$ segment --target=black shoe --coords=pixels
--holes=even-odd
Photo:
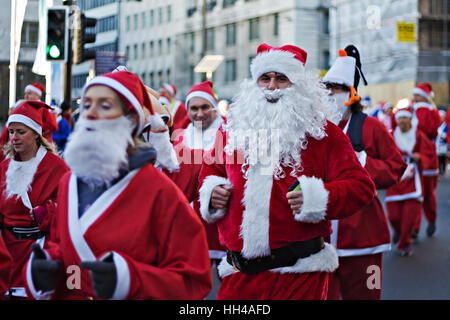
[[[430,237],[435,233],[436,229],[436,224],[434,223],[429,223],[426,231],[427,232],[427,236]]]
[[[413,230],[411,237],[413,240],[417,240],[417,238],[418,240],[419,230]]]

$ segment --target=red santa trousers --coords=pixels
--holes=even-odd
[[[403,249],[412,242],[411,238],[413,229],[414,229],[417,222],[418,217],[420,218],[421,211],[422,207],[422,203],[414,199],[407,199],[409,200],[388,202],[387,201],[386,205],[388,213],[388,218],[392,227],[396,233],[400,235],[398,245],[398,249]]]
[[[326,298],[328,283],[328,273],[324,272],[298,273],[282,273],[269,271],[265,271],[254,275],[248,275],[238,272],[223,279],[217,295],[217,300],[325,300]]]
[[[423,210],[426,218],[429,223],[435,223],[437,216],[437,204],[436,189],[438,181],[438,176],[424,176],[423,179],[424,184],[423,203]],[[420,214],[417,222],[417,226],[416,230],[420,230],[421,217]]]
[[[356,256],[342,257],[339,258],[339,268],[334,272],[330,273],[328,287],[328,300],[338,300],[341,298],[344,300],[378,300],[381,298],[382,268],[382,253],[377,253],[379,254]],[[375,275],[374,270],[379,273],[380,279],[376,282],[380,285],[368,285],[369,276]],[[372,269],[371,265],[377,267],[377,269]]]

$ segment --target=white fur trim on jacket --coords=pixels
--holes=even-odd
[[[125,259],[121,255],[116,252],[113,252],[113,260],[116,268],[117,280],[116,287],[113,294],[111,300],[122,300],[126,299],[129,293],[130,285],[130,271],[127,263]]]
[[[287,76],[292,83],[298,83],[304,71],[304,67],[300,60],[296,59],[293,53],[286,51],[276,50],[272,50],[263,52],[257,55],[253,60],[250,67],[253,80],[257,81],[259,77],[265,73],[270,72],[276,72],[281,73]]]
[[[277,268],[271,270],[272,272],[287,273],[296,273],[319,272],[332,272],[337,269],[338,265],[338,256],[335,249],[332,245],[325,243],[325,247],[317,253],[305,258],[300,258],[293,266]],[[227,261],[225,256],[218,267],[219,276],[223,277],[231,275],[237,272]]]
[[[320,221],[325,219],[327,207],[329,192],[325,189],[324,184],[322,180],[318,178],[302,176],[298,178],[303,195],[303,204],[301,208],[299,213],[294,214],[294,218],[298,221],[312,223],[316,223]]]
[[[226,214],[227,210],[225,209],[210,209],[210,203],[212,192],[215,187],[219,185],[226,184],[231,185],[231,182],[227,178],[212,175],[208,176],[204,180],[202,185],[199,191],[200,212],[203,219],[209,223],[212,223],[222,218]]]

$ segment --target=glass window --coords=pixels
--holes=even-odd
[[[154,10],[152,10],[154,9],[150,10],[149,21],[149,23],[150,27],[154,26]]]
[[[236,43],[236,24],[234,23],[226,26],[226,45],[228,46],[235,45]]]
[[[274,20],[273,33],[274,36],[278,36],[279,34],[279,15],[277,12],[274,16]]]
[[[249,40],[258,40],[259,38],[259,34],[260,22],[259,18],[257,18],[249,20]]]
[[[235,81],[236,81],[236,59],[228,59],[230,60],[226,60],[226,63],[225,68],[226,66],[225,82],[228,83]]]
[[[214,44],[215,36],[215,32],[213,28],[211,28],[206,30],[206,44],[207,42],[206,49],[209,50],[214,50],[215,45]]]
[[[138,28],[138,14],[134,14],[133,18],[134,20],[134,30],[137,30]]]
[[[141,15],[141,25],[143,29],[146,28],[146,12],[142,12]]]
[[[172,7],[173,6],[169,5],[167,7],[167,21],[168,23],[171,22],[172,12]]]

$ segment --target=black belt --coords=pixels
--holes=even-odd
[[[307,257],[320,251],[325,246],[323,237],[317,237],[312,239],[304,241],[294,242],[279,248],[271,250],[271,254],[269,255],[252,259],[247,259],[242,256],[240,252],[231,251],[227,249],[227,262],[232,265],[237,270],[247,274],[255,274],[264,271],[276,268],[290,266],[294,265],[298,259]]]
[[[14,235],[17,240],[36,240],[41,238],[45,236],[46,232],[39,230],[37,226],[33,227],[15,227],[7,226],[7,229]]]

